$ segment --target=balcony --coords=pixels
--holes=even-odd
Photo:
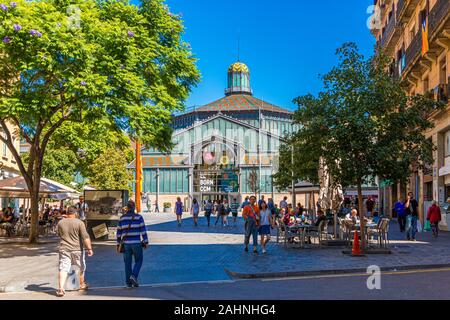
[[[448,103],[449,95],[448,97],[449,89],[449,85],[447,84],[440,84],[433,90],[432,91],[432,96],[433,100],[437,102],[441,102],[446,104]]]
[[[387,46],[391,41],[395,32],[396,33],[398,34],[399,33],[394,31],[396,31],[396,28],[394,14],[391,19],[388,23],[381,38],[381,47],[385,49],[386,49]]]
[[[448,0],[438,0],[430,12],[429,17],[429,35],[431,39],[433,37],[438,30],[440,26],[444,24],[446,20],[450,17],[450,1]]]
[[[406,51],[406,57],[405,70],[410,68],[412,64],[421,53],[422,49],[422,33],[420,30],[415,36],[413,40],[409,46]]]
[[[397,4],[397,11],[396,18],[398,23],[400,24],[406,22],[411,18],[415,11],[416,7],[420,1],[421,0],[399,0]]]

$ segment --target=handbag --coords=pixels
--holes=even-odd
[[[428,220],[425,222],[425,226],[424,226],[423,230],[429,232],[427,231],[431,231],[431,225],[430,220]]]
[[[118,246],[117,252],[118,251],[120,253],[124,253],[124,243],[125,239],[128,234],[129,231],[131,227],[131,225],[134,219],[135,215],[133,213],[132,218],[128,226],[126,234],[125,234],[121,236],[121,240]]]

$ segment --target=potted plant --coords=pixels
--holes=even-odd
[[[164,212],[166,213],[170,213],[171,211],[171,203],[169,202],[164,202],[163,204]]]

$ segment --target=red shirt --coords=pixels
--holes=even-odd
[[[436,205],[432,205],[428,210],[427,220],[430,220],[430,223],[434,223],[442,221],[441,220],[441,215],[440,208]]]
[[[256,216],[260,217],[260,214],[259,207],[255,205],[253,207],[253,211],[251,205],[248,205],[244,207],[242,217],[246,220],[250,217],[254,219],[255,221],[259,222],[259,219],[256,218]]]

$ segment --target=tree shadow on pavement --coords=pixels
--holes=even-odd
[[[54,242],[49,243],[27,244],[24,243],[18,244],[13,244],[5,243],[0,246],[0,257],[3,258],[26,257],[45,256],[49,256],[57,254],[58,250],[58,243]]]

